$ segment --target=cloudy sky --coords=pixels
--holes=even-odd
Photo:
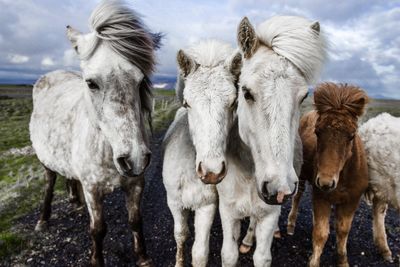
[[[251,22],[256,25],[273,15],[301,15],[313,20],[318,20],[330,43],[330,58],[322,76],[322,80],[353,83],[361,86],[373,96],[379,95],[400,99],[400,1],[345,0],[341,1],[289,0],[228,0],[218,1],[172,0],[164,1],[146,0],[136,1],[126,0],[143,16],[146,23],[154,31],[160,31],[165,33],[164,47],[158,52],[158,66],[157,75],[165,75],[174,76],[176,72],[175,58],[177,50],[205,38],[217,38],[236,45],[236,28],[243,16],[248,16]],[[69,24],[84,32],[88,31],[87,21],[91,11],[99,0],[0,0],[0,82],[16,82],[33,81],[41,74],[56,69],[78,69],[78,61],[65,36],[65,26]]]

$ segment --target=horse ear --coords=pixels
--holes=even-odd
[[[313,23],[312,23],[310,27],[310,28],[316,32],[318,35],[320,32],[320,25],[318,21],[317,21]]]
[[[187,77],[189,74],[190,73],[195,71],[199,66],[199,64],[193,59],[189,56],[182,51],[184,50],[179,50],[177,56],[177,60],[179,68],[183,76],[183,77]]]
[[[243,52],[244,58],[249,58],[254,54],[258,47],[258,39],[255,30],[251,24],[247,17],[244,17],[240,23],[238,27],[237,34],[237,38],[238,44],[242,52]]]
[[[229,69],[230,72],[238,79],[240,75],[242,66],[242,57],[241,53],[237,52],[235,52],[235,54],[227,60],[226,64]]]
[[[82,34],[78,31],[72,28],[72,27],[68,25],[66,26],[67,30],[67,36],[70,41],[72,46],[77,53],[79,53],[78,45],[77,43],[78,39],[81,35]]]

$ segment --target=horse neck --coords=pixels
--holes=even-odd
[[[231,129],[228,136],[227,149],[227,155],[231,160],[243,170],[250,174],[254,174],[254,162],[251,153],[250,149],[242,140],[239,133],[238,120],[236,118]]]

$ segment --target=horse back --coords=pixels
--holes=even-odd
[[[33,90],[33,109],[29,127],[32,144],[39,159],[45,166],[54,171],[66,176],[74,176],[67,170],[71,169],[70,165],[73,145],[77,138],[76,133],[83,130],[85,122],[87,125],[87,118],[84,116],[82,79],[80,75],[74,72],[60,71],[55,71],[42,76],[35,84]]]

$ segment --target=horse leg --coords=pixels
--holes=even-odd
[[[377,246],[380,252],[386,261],[393,262],[392,255],[389,247],[387,242],[387,238],[385,228],[385,219],[387,207],[387,204],[380,200],[375,197],[373,199],[373,236],[375,245]]]
[[[350,232],[352,222],[355,211],[357,209],[359,201],[358,200],[351,203],[344,204],[336,206],[336,237],[337,241],[338,261],[338,266],[343,267],[349,267],[347,256],[347,250],[346,246],[349,232]]]
[[[84,199],[82,186],[80,182],[80,181],[72,179],[66,179],[66,186],[68,194],[69,202],[75,205],[77,209],[81,209],[85,204],[85,200]]]
[[[298,192],[296,194],[293,198],[292,201],[292,205],[288,218],[287,231],[288,235],[293,235],[297,219],[298,213],[299,204],[302,196],[305,189],[305,183],[306,181],[302,179],[300,179],[299,182]]]
[[[256,226],[256,221],[255,217],[251,216],[249,226],[247,230],[246,235],[242,241],[242,242],[239,249],[240,253],[245,254],[247,254],[250,250],[254,242],[255,232],[254,233]]]
[[[205,267],[208,261],[209,247],[210,230],[213,222],[216,209],[216,204],[209,204],[211,205],[203,206],[196,210],[195,215],[195,240],[192,249],[192,266],[201,267]]]
[[[174,223],[174,236],[176,243],[177,248],[176,255],[176,260],[175,267],[184,267],[184,244],[187,239],[189,232],[187,221],[188,217],[188,210],[183,209],[183,208],[172,200],[167,198],[168,205],[173,217]]]
[[[131,228],[132,233],[133,237],[133,251],[137,266],[153,266],[152,260],[149,257],[146,252],[145,242],[143,233],[142,220],[140,209],[140,205],[144,186],[144,176],[135,178],[139,180],[126,181],[122,186],[125,193],[126,199],[126,207],[128,211],[128,221]]]
[[[319,266],[320,260],[321,255],[329,234],[329,219],[331,211],[331,207],[330,203],[322,199],[317,199],[313,194],[313,230],[312,234],[313,240],[312,239],[313,245],[313,252],[310,258],[309,263],[309,267],[315,267]]]
[[[94,186],[90,188],[85,188],[84,192],[87,205],[90,217],[90,233],[92,241],[91,256],[90,262],[91,266],[104,266],[103,249],[103,240],[105,236],[107,231],[107,227],[104,221],[103,210],[103,198],[104,196],[100,189]]]
[[[35,231],[41,231],[46,229],[47,227],[48,221],[51,215],[51,204],[53,197],[54,186],[56,181],[57,175],[57,174],[46,167],[44,167],[45,169],[46,186],[45,189],[45,196],[42,209],[41,212],[40,218],[37,223],[35,227]]]
[[[222,262],[222,266],[225,267],[236,266],[238,259],[239,254],[238,251],[238,240],[240,233],[240,220],[233,218],[229,211],[229,208],[225,207],[221,202],[220,205],[220,212],[221,220],[223,231],[223,242],[221,254]]]
[[[271,207],[271,212],[267,214],[264,218],[262,218],[257,222],[257,226],[255,230],[256,234],[257,245],[253,256],[254,266],[256,267],[271,266],[272,256],[271,251],[271,247],[274,235],[279,218],[281,209],[282,208],[277,206],[275,207]]]

